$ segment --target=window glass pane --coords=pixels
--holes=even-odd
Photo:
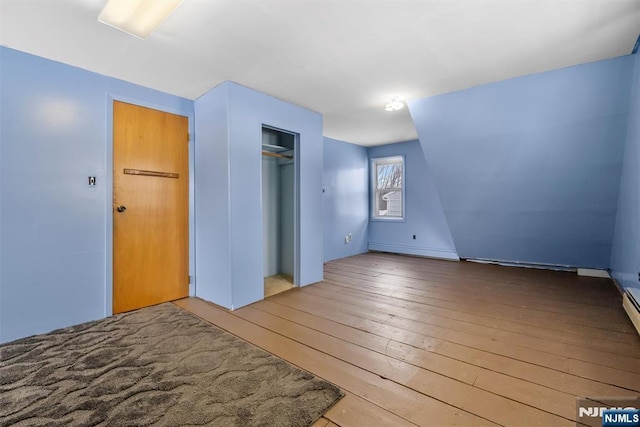
[[[403,218],[403,158],[400,156],[376,159],[373,163],[372,177],[373,181],[372,185],[374,189],[372,202],[374,217],[386,218]]]

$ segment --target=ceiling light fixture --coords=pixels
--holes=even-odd
[[[403,108],[404,107],[404,103],[399,100],[399,97],[395,96],[397,97],[393,97],[389,103],[385,104],[385,111],[397,111]]]
[[[145,39],[181,4],[183,0],[109,0],[99,15],[98,21],[105,24],[125,32],[138,38]]]

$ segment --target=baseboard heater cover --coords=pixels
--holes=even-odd
[[[508,267],[512,267],[527,268],[560,271],[576,272],[577,270],[575,267],[551,264],[537,263],[529,263],[514,261],[495,260],[491,259],[477,258],[462,258],[463,260],[476,263],[485,264],[491,264],[503,266]]]
[[[576,273],[580,276],[590,277],[603,278],[612,278],[607,270],[600,269],[578,268]]]
[[[433,249],[429,248],[400,245],[386,244],[384,243],[368,242],[368,250],[375,252],[382,252],[417,256],[438,259],[457,261],[460,260],[456,252],[448,249]]]
[[[626,312],[631,320],[637,331],[640,335],[640,289],[631,288],[627,288],[625,293],[623,296],[623,307]]]

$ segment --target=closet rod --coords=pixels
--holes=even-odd
[[[293,156],[287,155],[266,151],[262,151],[262,155],[265,155],[273,157],[284,158],[289,159],[293,159]]]

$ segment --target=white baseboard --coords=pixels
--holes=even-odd
[[[578,268],[576,273],[580,276],[590,277],[607,278],[611,278],[608,272],[609,271],[604,270],[594,269],[582,268]]]
[[[456,252],[444,249],[434,249],[400,245],[394,245],[381,243],[369,242],[368,245],[368,249],[372,251],[388,252],[393,253],[421,256],[440,259],[460,261]]]

